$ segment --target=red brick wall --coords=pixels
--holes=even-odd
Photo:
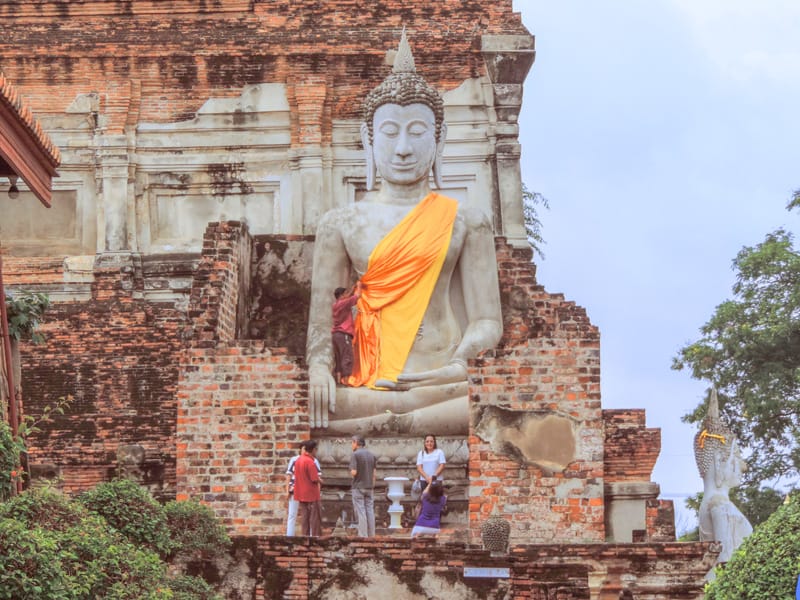
[[[540,542],[602,541],[604,537],[602,438],[600,398],[599,334],[582,309],[557,294],[549,294],[537,283],[529,249],[514,249],[498,238],[497,251],[504,322],[504,334],[499,348],[472,362],[475,372],[471,377],[471,404],[474,414],[480,407],[493,405],[524,413],[557,410],[579,421],[578,458],[563,472],[548,474],[536,467],[521,465],[508,457],[498,456],[472,429],[470,439],[470,527],[473,540],[478,538],[480,525],[496,506],[511,523],[513,539]]]
[[[177,499],[194,498],[213,507],[229,528],[240,534],[274,534],[282,532],[285,526],[284,472],[290,457],[297,452],[298,442],[309,437],[307,401],[307,374],[298,356],[289,356],[285,348],[267,348],[261,340],[235,340],[237,317],[241,298],[248,295],[249,271],[253,242],[244,224],[237,222],[209,223],[206,230],[201,258],[193,283],[188,310],[192,324],[188,341],[190,347],[182,356],[177,394]]]
[[[167,122],[191,118],[207,98],[238,95],[243,85],[267,82],[285,83],[292,108],[293,145],[330,143],[333,120],[359,116],[361,98],[387,74],[383,59],[388,48],[396,48],[402,27],[406,25],[421,73],[440,90],[452,89],[468,78],[482,75],[485,69],[479,46],[482,34],[527,33],[512,6],[512,0],[412,3],[395,0],[355,4],[352,0],[265,0],[225,2],[99,0],[76,3],[53,0],[11,1],[0,4],[0,69],[17,86],[36,115],[60,114],[79,93],[98,92],[101,114],[108,115],[107,133],[120,133],[137,122]]]
[[[385,537],[366,539],[338,537],[312,539],[273,537],[237,540],[236,554],[247,561],[248,575],[255,580],[255,599],[290,598],[300,600],[316,597],[315,591],[358,590],[379,597],[406,597],[412,594],[425,596],[424,585],[431,594],[431,576],[443,581],[451,594],[484,598],[521,598],[571,600],[594,598],[601,600],[618,600],[625,591],[638,600],[700,600],[703,596],[704,576],[716,557],[707,543],[526,545],[512,546],[507,556],[493,556],[474,545]],[[509,578],[472,578],[464,576],[464,567],[508,569]],[[370,570],[381,570],[382,578],[371,579]],[[242,571],[235,566],[236,574],[240,580]]]
[[[637,481],[649,482],[661,448],[661,430],[657,428],[645,428],[645,411],[641,409],[602,410],[604,425],[605,447],[604,451],[605,477],[606,482]]]
[[[21,349],[26,414],[40,416],[46,406],[54,406],[59,398],[72,397],[73,401],[63,416],[56,415],[51,423],[40,424],[41,432],[30,437],[30,462],[34,464],[50,463],[60,467],[64,488],[71,492],[81,491],[115,476],[117,446],[124,444],[139,444],[146,449],[146,482],[157,495],[171,496],[174,492],[175,470],[175,395],[178,377],[178,355],[183,345],[181,333],[186,323],[185,313],[172,306],[155,304],[138,298],[144,290],[140,265],[127,258],[96,263],[89,302],[55,302],[48,311],[43,331],[47,339],[44,345],[22,344]],[[5,262],[8,288],[35,289],[63,278],[63,262],[40,259],[8,258]]]
[[[194,498],[212,507],[229,528],[240,535],[279,534],[285,530],[287,500],[284,493],[285,469],[290,457],[296,454],[300,441],[309,438],[307,402],[307,377],[298,357],[287,356],[284,349],[267,348],[259,341],[240,341],[230,345],[221,344],[214,348],[194,348],[188,351],[182,367],[178,389],[177,428],[177,499]]]

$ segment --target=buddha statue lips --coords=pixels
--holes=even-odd
[[[378,432],[411,433],[419,427],[432,426],[434,432],[466,434],[468,426],[466,361],[498,343],[502,327],[493,234],[488,215],[429,189],[430,174],[440,188],[441,162],[447,130],[441,97],[418,75],[404,33],[392,74],[366,97],[361,135],[366,154],[368,196],[363,201],[330,210],[320,221],[315,242],[307,352],[311,427],[329,428],[330,432],[374,434]],[[362,282],[355,328],[356,365],[346,387],[336,387],[331,372],[332,361],[330,296],[335,288],[349,285],[356,278]],[[379,174],[380,190],[374,190]]]

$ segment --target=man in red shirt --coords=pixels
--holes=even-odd
[[[321,536],[321,516],[320,512],[321,482],[315,461],[317,442],[309,439],[305,444],[305,452],[295,462],[295,475],[294,498],[299,504],[299,514],[302,520],[302,536]]]
[[[354,356],[353,347],[354,324],[353,309],[361,294],[361,285],[359,280],[349,294],[345,288],[337,288],[334,293],[336,299],[332,309],[333,315],[332,340],[335,364],[334,369],[334,377],[336,382],[345,385],[348,378],[352,372]]]

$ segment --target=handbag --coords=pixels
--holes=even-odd
[[[422,482],[418,477],[413,483],[411,489],[411,496],[412,500],[418,500],[422,493]]]

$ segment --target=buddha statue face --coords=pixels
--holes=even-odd
[[[413,185],[427,179],[432,168],[436,187],[441,188],[441,162],[447,130],[444,120],[444,107],[441,95],[426,82],[416,71],[413,57],[404,30],[395,60],[392,73],[366,96],[363,107],[364,120],[361,127],[362,142],[366,151],[367,189],[373,190],[377,171],[391,185]]]
[[[734,441],[729,452],[724,455],[721,465],[717,468],[721,470],[720,476],[721,481],[732,487],[740,485],[742,481],[742,477],[747,465],[743,458],[737,443]]]
[[[414,103],[409,105],[387,104],[381,105],[375,112],[373,119],[373,155],[376,169],[386,182],[398,185],[413,185],[428,177],[437,154],[436,125],[433,111],[426,104]]]

